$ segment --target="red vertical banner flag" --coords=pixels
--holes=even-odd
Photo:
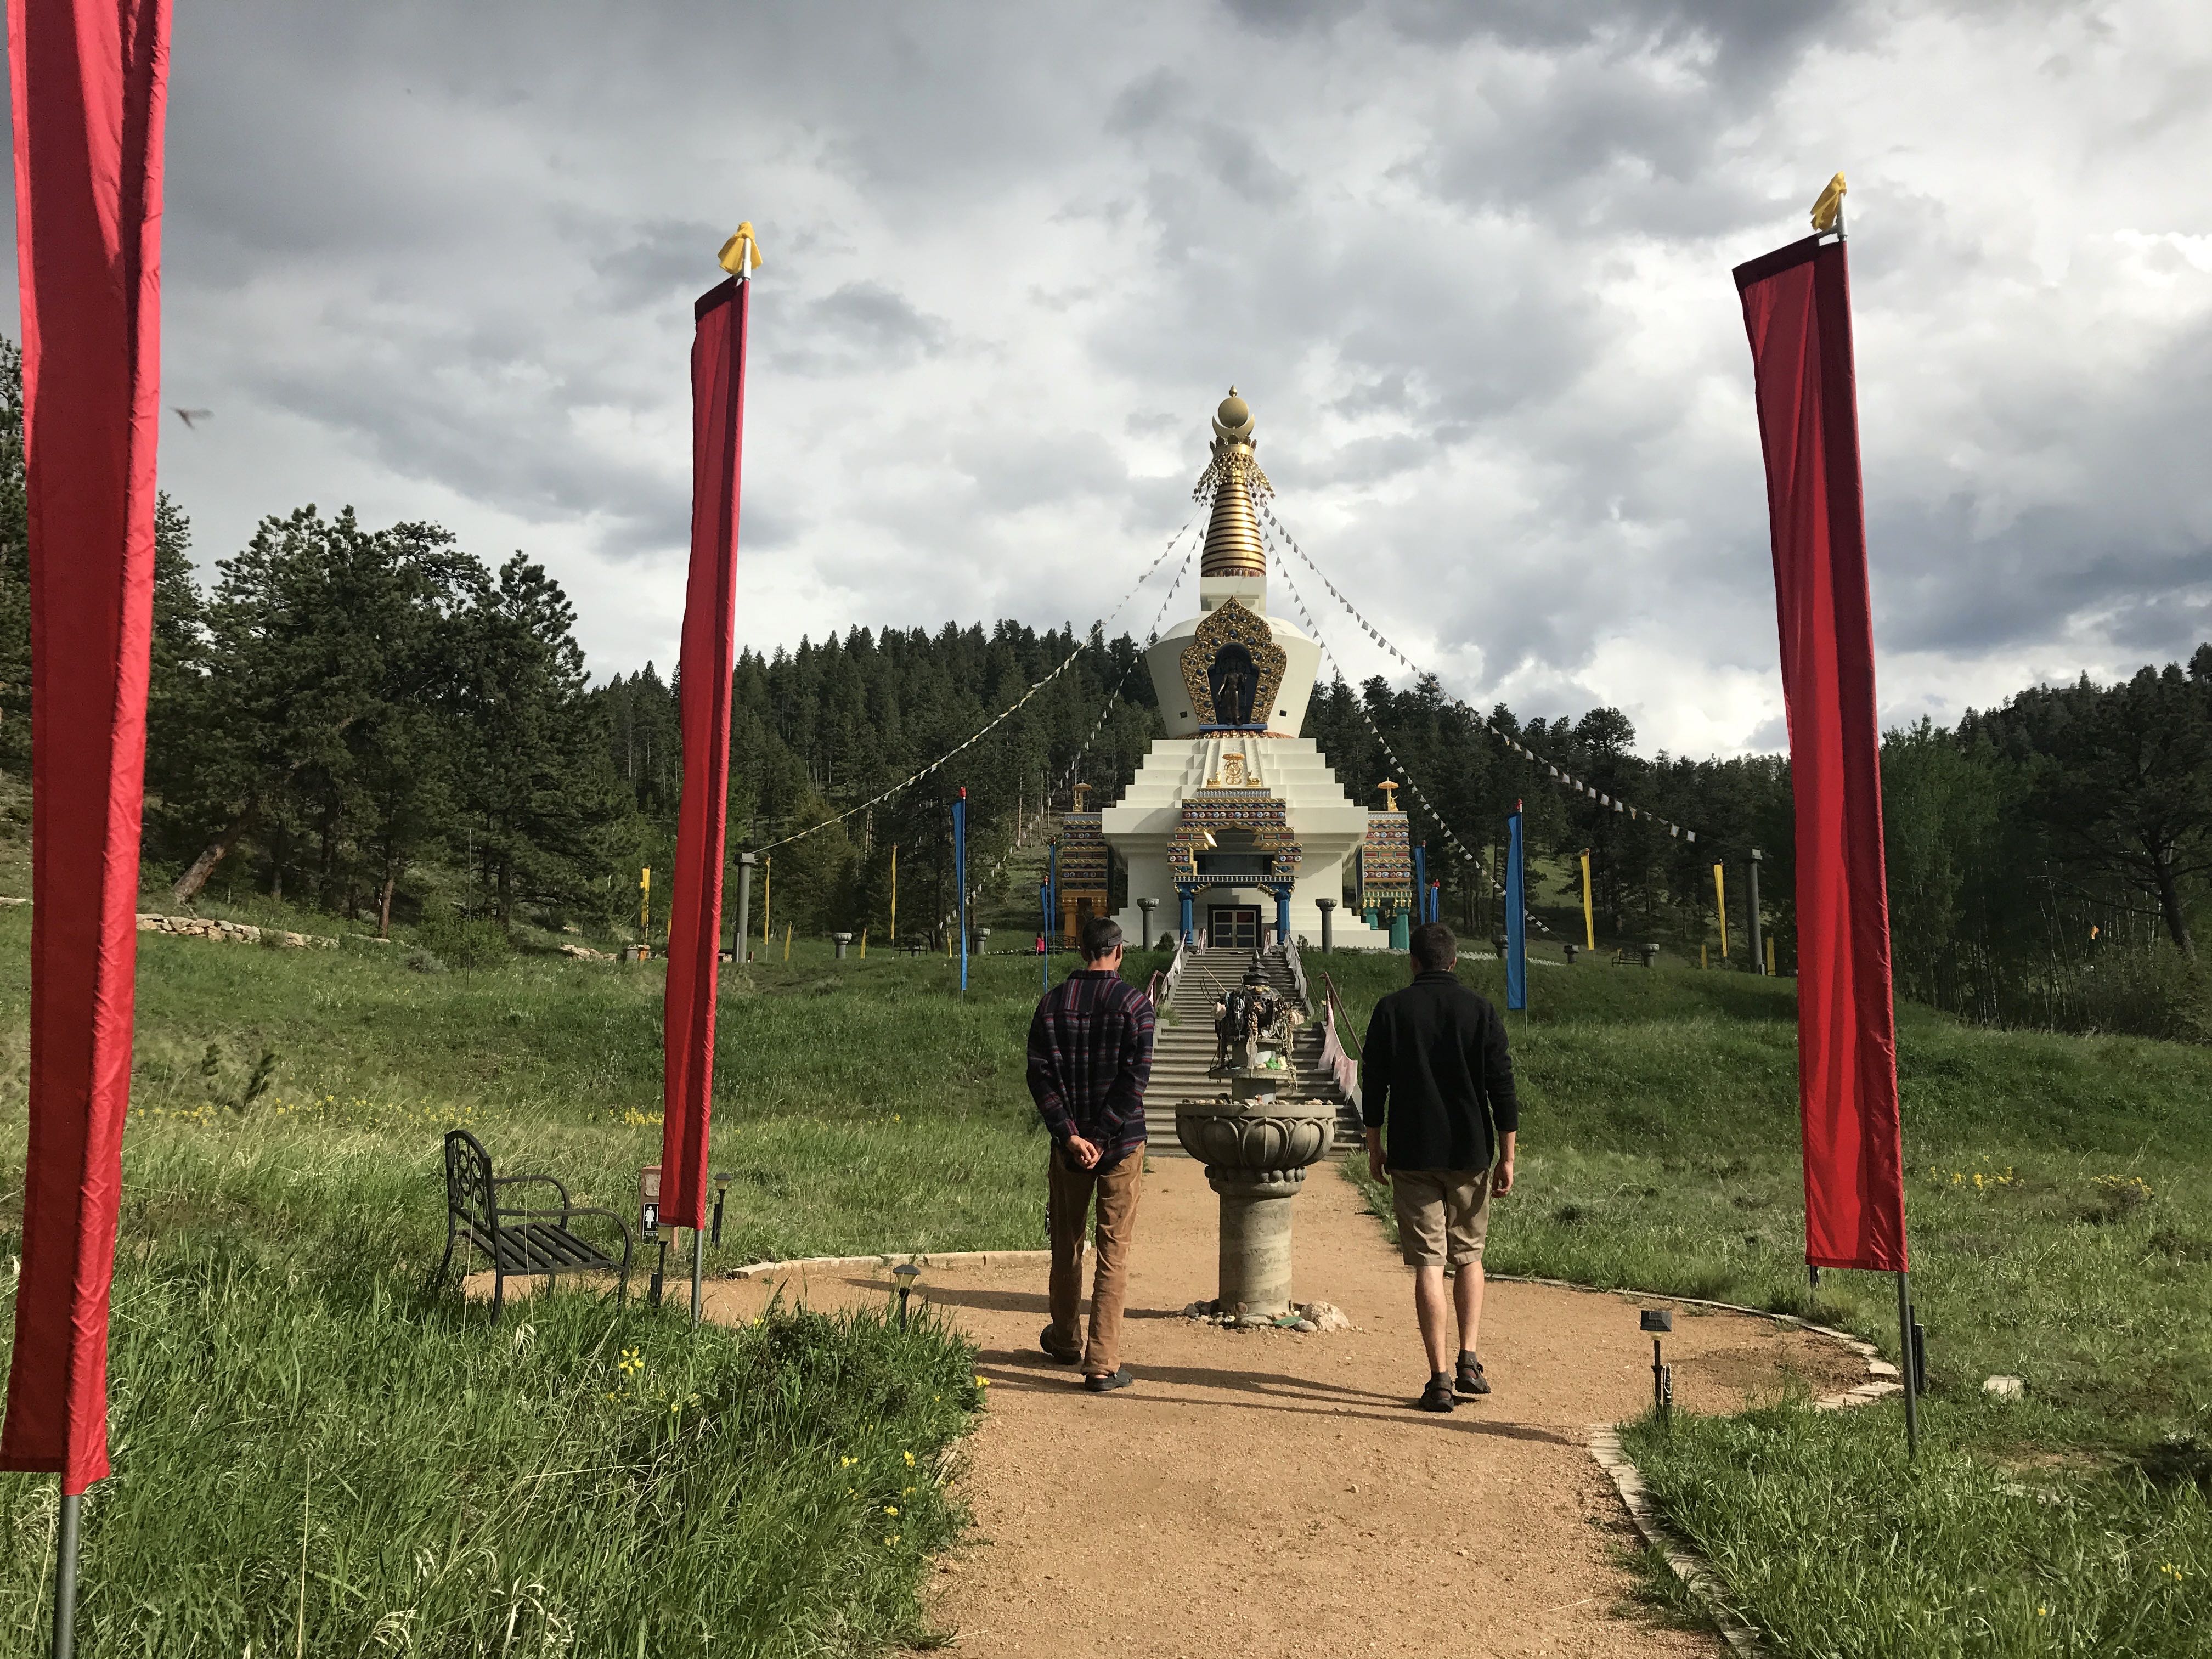
[[[679,707],[684,772],[669,923],[665,1014],[664,1136],[659,1215],[669,1224],[699,1228],[704,1224],[719,964],[734,657],[735,600],[744,363],[750,282],[732,276],[698,301],[691,364],[694,411],[694,501],[689,574],[680,651]]]
[[[1795,805],[1801,1108],[1807,1206],[1807,1260],[1817,1266],[1904,1271],[1907,1266],[1874,660],[1845,244],[1814,236],[1735,269],[1751,348],[1766,478]]]
[[[108,1318],[131,1062],[159,416],[159,276],[163,135],[169,18],[167,0],[9,0],[9,32],[21,303],[33,677],[33,892],[28,1129],[21,1255],[0,1469],[59,1473],[64,1493],[78,1494],[109,1472],[106,1421]]]

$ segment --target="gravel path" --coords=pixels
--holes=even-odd
[[[981,1372],[994,1381],[987,1420],[971,1442],[962,1486],[977,1522],[971,1546],[941,1565],[933,1609],[963,1654],[1002,1659],[1114,1655],[1248,1659],[1288,1656],[1722,1655],[1718,1638],[1666,1628],[1622,1606],[1631,1586],[1620,1553],[1637,1540],[1612,1486],[1584,1449],[1590,1425],[1634,1416],[1650,1399],[1650,1348],[1630,1300],[1607,1294],[1512,1284],[1490,1287],[1481,1347],[1497,1392],[1443,1417],[1412,1410],[1424,1373],[1407,1273],[1349,1181],[1321,1168],[1297,1200],[1297,1297],[1336,1304],[1355,1328],[1319,1334],[1225,1331],[1181,1317],[1183,1306],[1214,1293],[1215,1202],[1198,1164],[1161,1159],[1152,1166],[1139,1216],[1125,1348],[1138,1385],[1115,1395],[1088,1396],[1036,1346],[1045,1316],[1042,1267],[934,1269],[920,1291],[979,1343]],[[1680,1312],[1668,1346],[1679,1404],[1693,1410],[1728,1410],[1795,1376],[1825,1395],[1863,1380],[1857,1358],[1832,1342],[1749,1317]],[[888,1275],[841,1271],[710,1285],[711,1316],[749,1318],[775,1289],[821,1304],[882,1297]],[[1510,1228],[1515,1200],[1505,1200],[1493,1224]]]

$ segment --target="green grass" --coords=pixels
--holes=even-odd
[[[973,1409],[967,1354],[941,1330],[786,1318],[692,1341],[675,1312],[617,1311],[583,1292],[519,1304],[498,1330],[418,1289],[443,1237],[437,1144],[450,1124],[473,1127],[506,1169],[556,1172],[585,1200],[630,1209],[637,1166],[659,1156],[660,967],[583,963],[524,952],[477,972],[412,972],[402,945],[289,952],[144,936],[114,1336],[116,1477],[88,1505],[84,1613],[94,1651],[264,1653],[297,1639],[303,1510],[311,1651],[487,1651],[635,1654],[640,1620],[657,1654],[861,1652],[925,1637],[917,1598],[924,1553],[955,1535],[940,1475]],[[1934,1371],[1924,1460],[1908,1472],[1893,1407],[1822,1419],[1787,1406],[1631,1437],[1656,1494],[1781,1653],[2197,1653],[2212,1528],[2194,1480],[2212,1429],[2212,1050],[2154,1042],[1984,1032],[1907,1007],[1899,1030],[1915,1277]],[[1803,1277],[1792,988],[1735,974],[1584,965],[1534,969],[1535,1012],[1511,1026],[1525,1099],[1520,1186],[1491,1235],[1497,1268],[1739,1301],[1850,1327],[1893,1347],[1892,1286],[1874,1275]],[[1021,1079],[1035,958],[984,958],[964,1003],[943,958],[847,960],[803,940],[792,955],[728,973],[720,1016],[714,1164],[732,1176],[725,1241],[709,1267],[803,1253],[1035,1246],[1042,1238],[1042,1144]],[[0,1655],[31,1652],[52,1522],[52,1481],[0,1476]],[[22,1140],[27,914],[0,918],[0,1248],[13,1250]],[[1358,1015],[1405,975],[1400,961],[1340,957],[1325,963]],[[2079,1591],[2017,1630],[1989,1609],[2044,1583]],[[2023,1375],[2023,1401],[1988,1400],[1983,1376]],[[1469,980],[1500,997],[1497,964],[1469,962]]]
[[[1899,1407],[1878,1406],[1839,1419],[1790,1408],[1635,1437],[1632,1449],[1668,1517],[1710,1555],[1730,1596],[1784,1654],[2203,1653],[2212,1594],[2212,1519],[2190,1476],[2212,1481],[2212,1050],[2188,1045],[1981,1030],[1909,1006],[1900,1009],[1899,1050],[1915,1297],[1930,1347],[1926,1456],[1907,1471]],[[1818,1318],[1896,1348],[1894,1284],[1887,1276],[1829,1272],[1814,1294],[1803,1266],[1793,985],[1745,975],[1583,966],[1532,969],[1530,1017],[1510,1016],[1522,1108],[1517,1190],[1492,1224],[1487,1257],[1493,1269],[1719,1299]],[[1402,964],[1346,957],[1328,964],[1356,1018],[1405,978]],[[2014,1589],[2077,1580],[2079,1593],[2018,1624]],[[1499,965],[1475,960],[1462,973],[1503,1006]],[[2023,1376],[2026,1398],[2001,1403],[1980,1386],[1996,1373]]]

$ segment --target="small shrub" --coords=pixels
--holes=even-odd
[[[404,959],[404,965],[413,971],[426,974],[441,974],[447,971],[446,963],[438,956],[425,949],[418,947],[408,951]]]
[[[512,944],[504,929],[489,920],[465,918],[442,908],[427,913],[416,934],[420,947],[442,959],[444,963],[469,972],[494,966],[512,955]]]

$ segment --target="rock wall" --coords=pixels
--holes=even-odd
[[[252,925],[214,919],[141,913],[137,917],[137,931],[244,943],[263,943],[266,934],[283,947],[337,949],[337,939],[279,930],[266,930]]]

